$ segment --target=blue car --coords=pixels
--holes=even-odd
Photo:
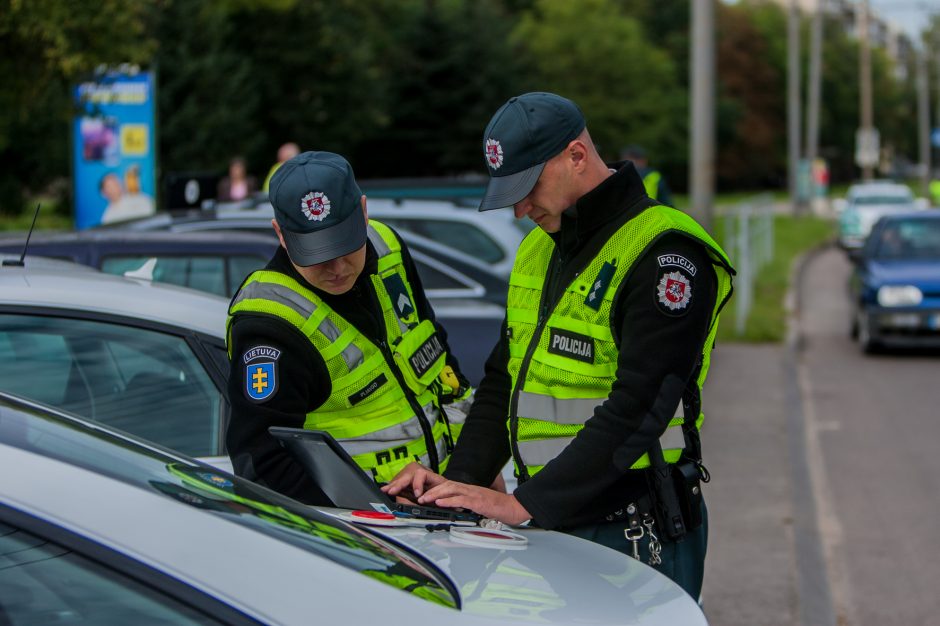
[[[864,352],[873,352],[882,347],[940,347],[940,210],[896,214],[882,217],[874,226],[863,247],[849,255],[855,265],[850,284],[850,288],[855,306],[852,331]]]

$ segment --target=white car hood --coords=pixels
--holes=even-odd
[[[405,527],[368,527],[373,531],[431,560],[451,578],[460,593],[463,613],[483,617],[501,617],[522,623],[565,624],[625,624],[646,625],[681,624],[685,626],[707,625],[706,620],[697,603],[679,586],[647,565],[606,547],[559,532],[523,528],[511,530],[529,540],[526,546],[514,549],[467,545],[454,541],[447,530],[429,532],[425,528]]]

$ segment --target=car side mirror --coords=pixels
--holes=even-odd
[[[847,206],[847,201],[843,198],[838,198],[833,200],[832,207],[836,215],[841,215]]]
[[[917,210],[925,210],[931,207],[928,199],[924,197],[917,197],[914,201],[914,205]]]

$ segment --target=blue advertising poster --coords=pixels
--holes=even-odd
[[[79,84],[74,91],[80,112],[73,122],[73,160],[75,212],[75,227],[79,229],[153,214],[155,210],[155,177],[154,92],[151,72],[114,71],[99,73],[93,80]]]

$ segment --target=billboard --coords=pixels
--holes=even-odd
[[[155,139],[154,134],[155,100],[153,75],[126,65],[97,72],[94,79],[77,85],[74,92],[79,112],[73,122],[73,188],[75,224],[77,229],[149,215],[155,213]]]

